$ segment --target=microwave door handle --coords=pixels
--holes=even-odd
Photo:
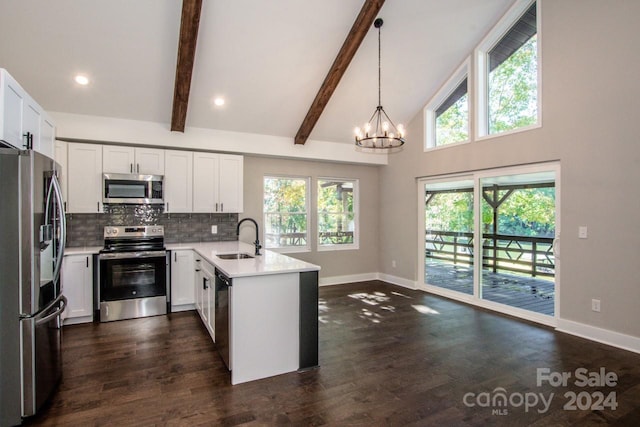
[[[60,271],[64,254],[64,250],[65,246],[67,230],[66,227],[66,221],[62,197],[62,192],[57,179],[54,174],[52,178],[52,185],[55,191],[55,193],[60,221],[60,233],[59,244],[53,278],[58,279],[59,277]]]

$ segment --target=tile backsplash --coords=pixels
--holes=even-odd
[[[237,239],[236,230],[238,219],[238,213],[163,213],[163,207],[150,205],[104,205],[104,214],[67,214],[67,247],[94,246],[103,246],[103,232],[105,226],[137,225],[163,225],[165,229],[165,243],[192,242],[230,241]],[[217,234],[211,234],[211,225],[217,225]]]

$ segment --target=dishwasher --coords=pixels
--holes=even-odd
[[[230,357],[230,343],[229,314],[230,298],[231,296],[230,289],[232,285],[232,280],[219,270],[215,269],[215,326],[216,348],[228,369],[231,370]]]

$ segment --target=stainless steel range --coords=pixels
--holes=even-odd
[[[168,254],[164,245],[164,226],[108,226],[104,228],[105,245],[98,255],[99,265],[95,304],[96,316],[102,322],[166,314],[169,306],[169,282]]]

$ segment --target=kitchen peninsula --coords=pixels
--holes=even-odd
[[[191,265],[195,275],[194,280],[195,306],[231,373],[231,383],[235,384],[304,369],[312,368],[318,365],[318,266],[268,250],[261,255],[254,255],[254,247],[246,242],[223,242],[168,244],[167,248],[177,261],[178,254],[193,255],[193,262],[185,264],[187,269]],[[172,284],[172,296],[179,287],[190,286],[189,278]],[[226,259],[220,258],[230,254],[241,254],[247,258]],[[229,285],[228,291],[220,289],[226,279]],[[227,347],[228,356],[223,355]]]

